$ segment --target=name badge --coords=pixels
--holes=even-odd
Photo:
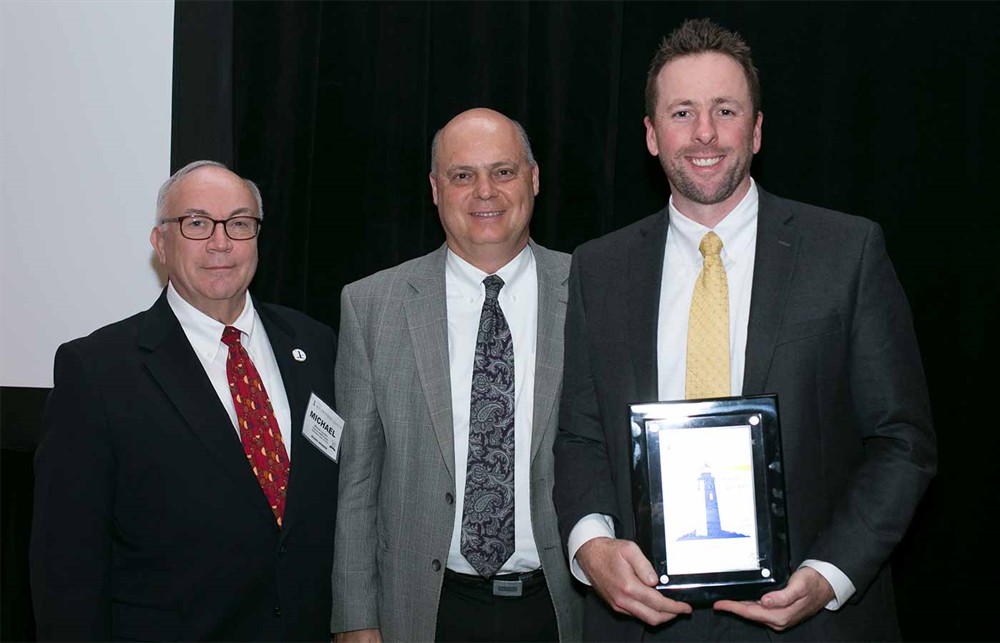
[[[338,450],[344,424],[344,420],[329,406],[313,393],[307,405],[302,433],[317,449],[333,461],[338,463]]]

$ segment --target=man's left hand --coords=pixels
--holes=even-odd
[[[823,576],[810,567],[802,567],[795,571],[790,577],[786,587],[779,591],[770,592],[761,597],[760,602],[721,600],[712,605],[715,610],[731,612],[746,619],[761,623],[778,632],[783,631],[814,615],[835,597],[833,589]]]

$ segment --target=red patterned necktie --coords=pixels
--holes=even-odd
[[[242,344],[240,331],[234,327],[226,326],[221,340],[229,347],[227,362],[227,378],[237,414],[240,437],[249,462],[280,527],[284,510],[289,473],[289,461],[273,409],[262,380],[258,372]]]

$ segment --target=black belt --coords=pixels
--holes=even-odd
[[[539,568],[528,572],[501,574],[488,578],[456,572],[450,569],[445,570],[444,580],[468,586],[478,588],[497,596],[518,597],[522,595],[524,589],[545,582],[543,570]]]

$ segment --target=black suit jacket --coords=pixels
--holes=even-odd
[[[824,611],[782,635],[729,615],[703,610],[657,629],[659,638],[684,640],[851,639],[881,640],[899,638],[887,563],[936,467],[936,450],[927,393],[909,307],[886,253],[880,228],[870,221],[779,198],[760,190],[757,235],[743,394],[777,393],[779,397],[792,565],[810,557],[837,565],[857,587],[857,595],[837,612]],[[564,541],[580,518],[594,512],[614,516],[618,538],[634,539],[627,404],[657,399],[657,319],[668,211],[664,211],[579,247],[573,257],[566,328],[564,382],[559,433],[555,443],[555,500]],[[593,591],[589,593],[584,636],[592,639],[637,640],[642,632],[640,622],[614,614]]]
[[[302,436],[305,409],[311,393],[334,405],[335,336],[331,329],[291,309],[254,302],[274,351],[289,402],[292,421],[291,466],[283,529],[279,529],[228,416],[163,293],[151,309],[59,347],[55,362],[55,385],[46,407],[41,440],[35,457],[35,501],[30,555],[32,594],[40,640],[219,640],[329,640],[332,559],[338,467]],[[306,352],[306,361],[293,360],[292,351],[297,348]]]

